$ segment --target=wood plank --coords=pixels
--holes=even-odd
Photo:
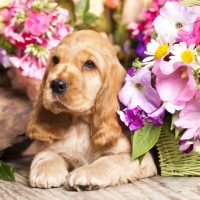
[[[16,182],[12,183],[0,180],[0,199],[3,200],[30,200],[28,199],[35,200],[58,200],[66,200],[70,199],[77,200],[91,199],[100,200],[102,199],[107,200],[134,200],[132,199],[141,200],[200,200],[200,177],[163,177],[159,176],[145,179],[138,181],[132,184],[123,185],[115,187],[111,187],[95,191],[75,192],[70,191],[66,191],[64,187],[59,188],[47,189],[42,189],[30,188],[28,185],[28,176],[29,166],[25,165],[26,164],[20,165],[16,165],[17,170],[16,177]]]

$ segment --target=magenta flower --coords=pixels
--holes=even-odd
[[[26,19],[24,26],[24,31],[32,34],[36,36],[40,36],[40,35],[45,33],[48,29],[50,24],[50,20],[46,14],[37,12],[38,11],[30,11],[27,18]]]
[[[135,72],[136,71],[132,68],[130,68],[127,72],[129,76],[133,76]]]
[[[174,123],[176,127],[184,129],[187,129],[182,136],[180,140],[180,150],[183,152],[187,153],[193,150],[195,151],[197,146],[200,144],[200,96],[198,91],[198,95],[190,101],[189,101],[181,112],[180,112],[178,120]]]
[[[167,111],[173,114],[175,110],[179,110],[183,109],[183,108],[187,102],[191,100],[195,95],[197,91],[196,84],[193,74],[192,68],[184,63],[182,62],[177,62],[173,64],[169,63],[170,62],[162,61],[160,60],[155,63],[152,71],[156,76],[156,88],[161,99],[164,103],[165,107]]]
[[[124,86],[119,93],[119,99],[127,108],[132,109],[133,109],[139,106],[146,113],[151,113],[158,109],[161,103],[161,101],[157,92],[151,85],[151,73],[148,69],[144,68],[141,68],[141,69],[137,71],[133,77],[127,75],[126,80],[126,82]]]
[[[143,113],[142,109],[138,108],[140,107],[135,107],[137,108],[131,109],[126,108],[122,111],[117,111],[118,115],[119,114],[121,121],[125,123],[126,127],[127,125],[131,131],[135,131],[140,128],[144,127],[144,123],[142,117]]]
[[[190,32],[185,31],[183,30],[179,30],[178,34],[181,40],[187,43],[188,46],[192,44],[200,44],[200,19],[199,17],[195,23],[194,22],[194,27],[192,31]]]

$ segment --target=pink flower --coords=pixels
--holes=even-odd
[[[55,0],[48,0],[44,2],[37,1],[31,0],[10,0],[10,6],[4,10],[0,11],[0,15],[3,19],[5,24],[5,28],[3,33],[7,40],[15,46],[15,51],[13,55],[8,55],[11,62],[13,66],[19,70],[20,74],[38,79],[42,79],[43,74],[45,70],[49,50],[56,46],[71,30],[70,26],[66,24],[68,17],[68,11],[57,6],[50,8],[50,4]],[[37,12],[34,8],[37,7],[41,9],[41,12]]]
[[[39,36],[44,33],[48,30],[50,24],[50,20],[47,15],[43,13],[39,13],[35,11],[30,11],[24,25],[24,31],[28,33],[30,33],[36,36]]]
[[[24,43],[24,38],[20,35],[22,34],[17,33],[16,30],[17,27],[13,25],[9,24],[11,25],[6,26],[4,30],[4,32],[3,32],[6,37],[12,44],[17,45],[19,43]]]
[[[31,78],[33,78],[41,80],[44,74],[46,68],[45,68],[47,63],[47,59],[41,59],[37,57],[30,54],[26,54],[21,57],[14,56],[10,57],[10,61],[13,66],[19,69],[22,75]]]
[[[164,38],[169,44],[172,39],[175,39],[175,41],[179,41],[178,32],[180,30],[190,31],[193,29],[193,25],[196,20],[197,20],[197,14],[195,9],[191,7],[187,7],[180,4],[176,2],[169,2],[167,1],[165,5],[160,10],[160,15],[154,20],[153,24],[156,31],[159,37]]]
[[[186,42],[188,46],[191,44],[199,44],[200,42],[200,18],[198,18],[194,25],[194,27],[192,31],[190,32],[185,31],[183,30],[179,30],[178,34],[181,40]]]
[[[152,71],[156,76],[156,88],[161,99],[164,103],[165,107],[167,111],[173,114],[176,110],[182,110],[185,105],[185,104],[193,98],[197,91],[196,83],[193,74],[192,68],[184,63],[182,62],[177,62],[173,64],[170,63],[165,61],[160,60],[155,63]]]
[[[183,152],[187,153],[191,151],[196,149],[196,146],[200,144],[200,94],[199,96],[200,93],[198,92],[197,96],[187,103],[183,110],[180,112],[178,120],[174,123],[176,127],[184,129],[187,129],[182,136],[180,140],[180,150]]]

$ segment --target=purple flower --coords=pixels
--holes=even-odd
[[[135,50],[137,55],[138,56],[142,58],[142,59],[146,57],[145,53],[144,53],[146,49],[145,44],[142,42],[140,42],[137,46]]]
[[[194,146],[193,142],[191,142],[187,140],[180,140],[179,143],[180,147],[179,150],[184,153],[190,153],[192,150],[193,152]]]
[[[139,34],[137,38],[139,43],[138,44],[135,50],[137,55],[138,56],[142,58],[145,58],[146,56],[146,54],[144,53],[146,49],[146,46],[143,40],[143,35],[141,34]]]
[[[165,114],[165,107],[163,104],[162,106],[152,113],[148,114],[147,115],[146,121],[150,123],[153,123],[155,125],[159,125],[163,124],[163,122]]]
[[[143,112],[141,108],[137,107],[133,109],[130,109],[126,108],[122,111],[118,111],[117,113],[119,114],[121,121],[123,121],[124,122],[126,126],[128,126],[131,131],[135,131],[140,128],[144,127],[144,123],[142,117],[143,119]]]
[[[126,82],[124,86],[119,93],[119,99],[127,108],[132,109],[139,107],[146,113],[149,114],[154,112],[160,107],[161,103],[161,101],[157,91],[152,87],[151,82],[151,73],[148,69],[144,68],[141,68],[141,69],[137,71],[135,75],[131,77],[127,74],[126,81]]]
[[[128,75],[133,76],[135,72],[136,71],[132,68],[130,68],[127,72]]]

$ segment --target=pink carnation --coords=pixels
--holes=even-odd
[[[49,27],[50,23],[50,21],[47,15],[43,13],[39,13],[35,11],[30,11],[24,25],[24,31],[28,33],[30,33],[36,36],[39,36],[47,31]]]
[[[188,32],[184,30],[180,30],[178,33],[179,36],[181,40],[182,41],[186,42],[188,46],[191,44],[199,44],[200,42],[200,19],[199,17],[195,23],[194,22],[194,27],[192,31],[190,32]]]
[[[55,7],[51,9],[47,9],[48,5],[46,4],[51,4],[55,0],[47,0],[45,4],[40,3],[33,0],[10,0],[10,6],[0,12],[6,26],[3,33],[7,40],[15,46],[15,50],[14,55],[8,55],[13,66],[19,70],[22,75],[38,79],[42,79],[45,69],[47,61],[48,53],[52,48],[58,45],[58,44],[71,30],[70,26],[66,24],[68,19],[68,11],[59,7]],[[35,6],[39,6],[40,12],[33,9],[33,2]]]

